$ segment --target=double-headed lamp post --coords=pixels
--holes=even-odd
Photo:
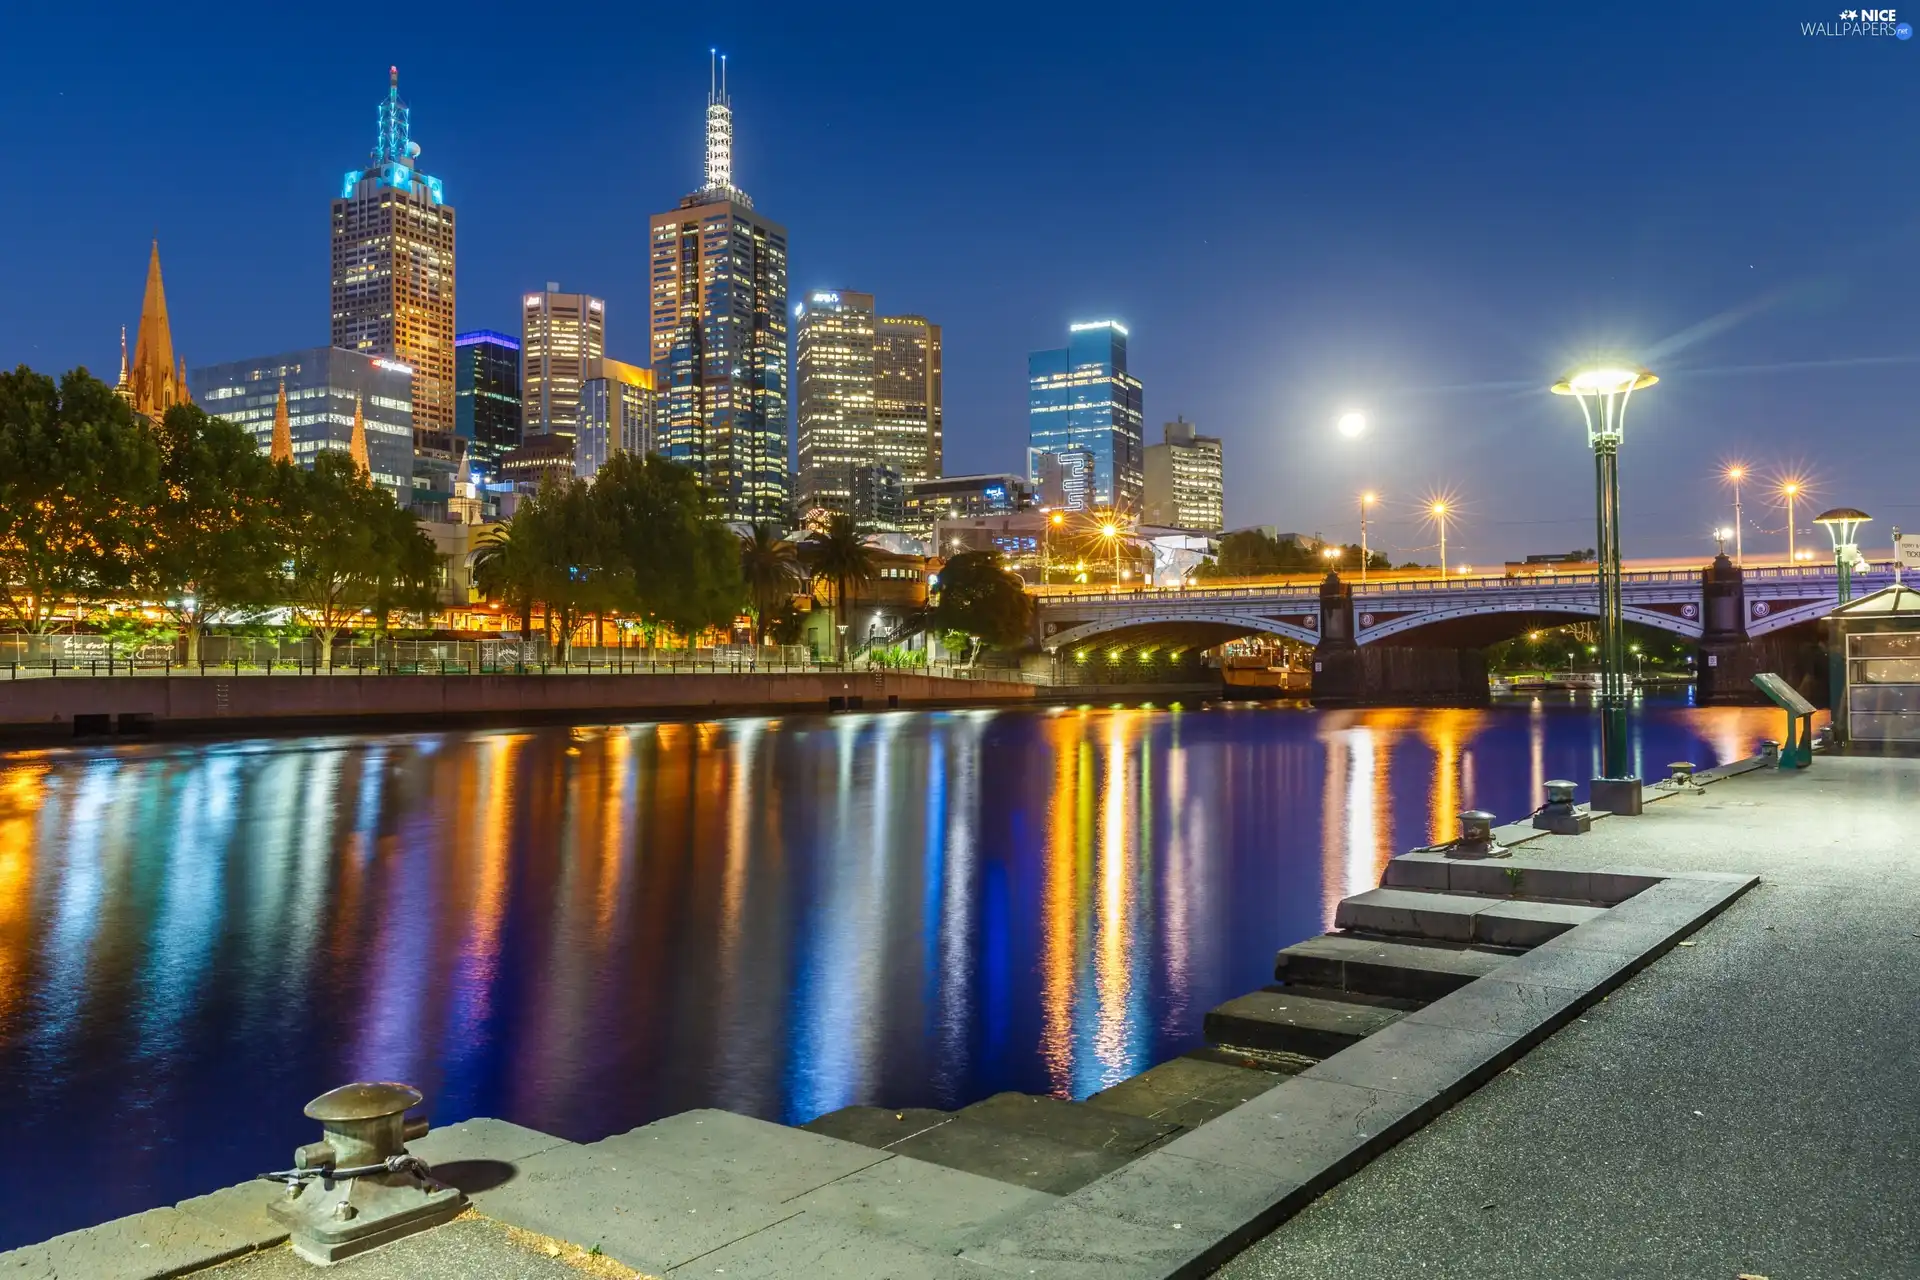
[[[1639,813],[1639,780],[1632,774],[1628,745],[1624,631],[1621,594],[1620,510],[1617,453],[1623,437],[1625,412],[1632,393],[1656,383],[1656,376],[1644,370],[1617,365],[1580,369],[1551,387],[1554,394],[1574,397],[1581,407],[1595,461],[1597,534],[1601,598],[1600,627],[1602,749],[1601,780],[1629,785],[1605,788],[1609,799],[1624,805],[1614,812]],[[1595,808],[1606,807],[1596,793]]]
[[[1862,562],[1857,544],[1857,534],[1860,527],[1872,518],[1858,509],[1841,507],[1829,510],[1815,517],[1813,523],[1826,527],[1834,548],[1838,578],[1838,599],[1841,604],[1848,603],[1851,593],[1851,573],[1856,564]]]

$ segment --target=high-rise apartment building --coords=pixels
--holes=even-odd
[[[732,183],[732,114],[721,59],[715,66],[706,116],[706,169],[704,183],[674,210],[650,218],[651,364],[659,379],[662,408],[656,451],[696,470],[727,520],[778,519],[784,514],[788,495],[787,306],[787,238],[785,228],[754,211],[750,197]]]
[[[795,337],[795,374],[798,410],[798,500],[803,513],[814,509],[843,513],[853,512],[854,472],[875,462],[875,315],[872,295],[848,291],[815,291],[797,310]]]
[[[519,445],[522,438],[521,343],[511,336],[488,330],[477,330],[456,336],[456,437],[463,453],[472,459],[476,469],[487,476],[495,473],[501,457]]]
[[[413,370],[396,360],[322,346],[191,369],[188,381],[197,402],[211,415],[227,419],[252,433],[264,454],[273,449],[276,418],[284,405],[293,462],[308,469],[322,451],[350,452],[357,409],[365,435],[368,469],[375,483],[390,487],[402,506],[414,501]]]
[[[1181,417],[1163,426],[1163,442],[1145,449],[1143,524],[1216,534],[1224,527],[1223,451],[1220,439],[1198,434],[1194,425]]]
[[[548,282],[544,291],[523,296],[524,434],[574,433],[579,417],[581,388],[588,376],[588,365],[605,356],[605,304],[602,299],[584,294],[560,292],[558,283]]]
[[[601,357],[590,362],[580,396],[581,406],[575,430],[575,475],[591,480],[613,454],[623,451],[640,457],[654,450],[656,391],[652,370]]]
[[[347,171],[331,213],[331,345],[400,363],[412,369],[414,452],[422,465],[412,468],[414,483],[443,499],[451,492],[456,428],[455,323],[455,209],[446,202],[442,182],[415,167],[421,149],[410,137],[410,108],[397,95],[397,69],[390,68],[389,92],[378,108],[376,141],[366,168]]]
[[[1143,497],[1142,384],[1127,371],[1128,330],[1113,320],[1071,324],[1068,347],[1031,353],[1029,358],[1030,406],[1029,476],[1041,482],[1041,457],[1084,450],[1091,462],[1090,499],[1094,506],[1139,511]]]
[[[922,316],[880,317],[875,324],[873,344],[874,384],[874,460],[899,470],[907,483],[933,479],[942,475],[943,437],[941,328]]]

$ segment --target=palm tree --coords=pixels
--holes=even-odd
[[[474,587],[488,600],[506,602],[520,611],[522,642],[531,640],[531,615],[535,592],[531,548],[514,541],[514,521],[510,519],[485,528],[471,557]]]
[[[832,583],[834,615],[838,640],[838,661],[846,663],[845,630],[852,587],[871,580],[876,570],[875,550],[867,543],[867,535],[852,515],[833,514],[808,537],[812,576]]]
[[[772,614],[797,586],[800,574],[796,549],[791,542],[781,537],[774,526],[765,522],[755,522],[748,531],[740,535],[740,557],[741,575],[754,611],[758,644],[765,645]]]

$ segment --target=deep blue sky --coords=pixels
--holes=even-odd
[[[1017,469],[1025,436],[1025,352],[1060,342],[1070,319],[1113,316],[1128,323],[1150,431],[1180,412],[1227,441],[1229,521],[1353,536],[1353,493],[1383,493],[1375,541],[1406,549],[1432,541],[1405,513],[1428,492],[1452,491],[1463,512],[1448,544],[1456,563],[1591,544],[1590,472],[1575,408],[1541,390],[1565,366],[1607,346],[1640,356],[1665,378],[1636,402],[1624,463],[1629,555],[1710,551],[1704,530],[1728,519],[1714,475],[1723,459],[1811,473],[1822,499],[1872,511],[1871,544],[1902,519],[1920,529],[1913,380],[1920,371],[1914,131],[1920,40],[1803,37],[1799,23],[1835,19],[1833,0],[1713,5],[1252,5],[515,6],[476,2],[378,15],[331,6],[33,5],[11,15],[0,59],[0,114],[10,156],[0,209],[0,364],[114,373],[119,325],[136,323],[148,236],[159,234],[177,343],[195,366],[327,340],[328,199],[370,148],[388,63],[398,63],[423,158],[459,211],[459,326],[517,330],[517,295],[550,279],[608,297],[610,353],[644,359],[645,222],[698,181],[709,46],[731,53],[738,182],[792,234],[792,289],[855,287],[945,326],[948,472]],[[1748,554],[1781,544],[1784,518],[1751,500]],[[1330,428],[1344,407],[1368,411],[1374,428],[1356,447]]]

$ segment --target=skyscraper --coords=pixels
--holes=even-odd
[[[1137,512],[1143,499],[1142,386],[1127,370],[1127,329],[1113,320],[1071,324],[1067,348],[1033,352],[1029,356],[1030,408],[1029,474],[1038,483],[1042,479],[1040,458],[1084,448],[1091,462],[1091,502]]]
[[[605,305],[602,299],[584,294],[560,292],[557,282],[548,282],[545,291],[523,296],[524,404],[525,435],[575,432],[579,419],[581,390],[589,364],[605,355]]]
[[[798,404],[798,488],[801,511],[853,512],[854,471],[875,461],[875,321],[872,295],[850,291],[814,292],[797,310],[795,342],[795,373]]]
[[[456,336],[456,436],[464,453],[473,458],[479,471],[492,476],[501,457],[519,445],[522,436],[521,343],[510,336],[487,330],[478,330]]]
[[[664,401],[657,451],[697,471],[726,519],[776,519],[783,515],[788,491],[787,370],[787,239],[785,229],[754,211],[751,199],[732,182],[732,119],[722,59],[715,63],[706,116],[705,182],[673,211],[650,218],[651,358]]]
[[[581,405],[575,431],[575,475],[590,480],[617,451],[642,456],[653,451],[656,399],[653,371],[616,360],[601,358],[590,361],[580,393]]]
[[[1223,451],[1220,439],[1198,434],[1195,425],[1180,418],[1163,426],[1163,443],[1145,448],[1143,523],[1206,533],[1219,533],[1223,527]]]
[[[412,370],[400,362],[331,347],[316,347],[193,369],[190,378],[197,400],[210,414],[227,419],[252,433],[262,452],[272,452],[282,411],[292,461],[308,469],[322,450],[351,451],[356,413],[360,415],[369,472],[376,483],[387,486],[403,504],[413,497],[413,437]]]
[[[366,168],[348,171],[332,207],[331,345],[396,361],[412,369],[414,451],[424,466],[414,468],[415,486],[450,492],[456,419],[455,334],[455,210],[445,202],[442,182],[416,169],[420,147],[410,139],[410,110],[397,94],[397,68],[390,68],[389,92],[378,108],[376,141]]]
[[[907,483],[937,478],[942,474],[943,438],[941,328],[919,316],[879,317],[874,331],[874,454],[876,461],[898,469]]]

